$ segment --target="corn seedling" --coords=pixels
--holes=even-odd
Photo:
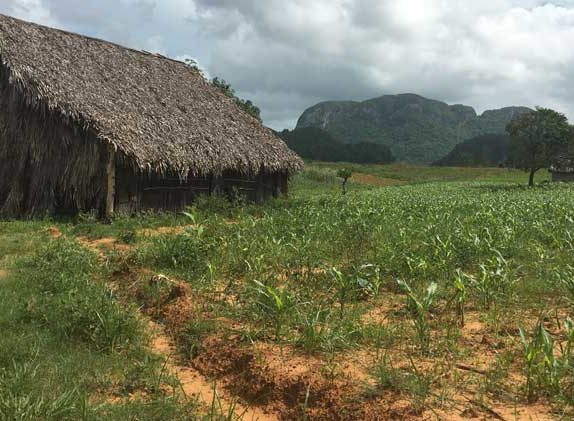
[[[419,347],[424,353],[428,353],[430,348],[430,337],[429,312],[437,293],[437,284],[433,282],[427,288],[424,295],[418,296],[406,282],[401,280],[396,280],[399,286],[407,296],[407,305],[409,312],[413,318],[417,340]]]
[[[455,309],[458,323],[460,327],[464,327],[465,321],[465,306],[467,298],[467,291],[466,287],[464,274],[459,270],[457,270],[455,276],[454,280],[453,285],[455,292],[454,297]]]
[[[559,393],[560,389],[560,382],[563,372],[563,360],[554,356],[554,341],[552,337],[544,327],[540,321],[536,326],[530,338],[528,336],[524,329],[520,328],[520,336],[523,347],[523,354],[525,366],[526,382],[526,394],[529,401],[535,400],[541,392]]]
[[[391,326],[380,323],[375,325],[369,325],[364,328],[364,335],[366,336],[367,342],[373,346],[376,352],[375,360],[380,360],[381,354],[382,349],[390,349],[394,345],[396,337],[396,328]]]
[[[345,304],[350,297],[355,291],[356,287],[356,280],[344,273],[333,267],[327,271],[336,290],[340,307],[339,317],[342,319],[344,315]]]
[[[562,354],[566,364],[572,364],[574,361],[572,360],[574,351],[574,322],[571,318],[567,318],[564,323],[565,336],[566,342],[566,346],[565,348],[561,346]]]
[[[376,297],[378,297],[380,293],[382,286],[382,279],[379,267],[375,265],[371,264],[366,264],[360,266],[356,271],[356,280],[358,289],[364,291],[365,295]]]
[[[480,265],[480,272],[477,277],[470,275],[464,275],[468,280],[468,284],[472,287],[478,296],[484,308],[489,310],[499,297],[506,295],[510,292],[514,282],[511,278],[508,268],[508,261],[495,249],[495,256],[485,263]]]
[[[558,279],[561,284],[566,292],[565,297],[569,304],[574,308],[574,269],[571,265],[567,265],[562,271],[557,271]]]
[[[274,326],[275,339],[278,340],[282,337],[283,329],[285,323],[297,304],[296,299],[285,289],[279,289],[272,286],[263,284],[259,281],[255,280],[253,284],[253,288],[256,294],[256,307],[264,319],[270,319]]]
[[[300,316],[302,320],[300,324],[301,326],[301,332],[297,344],[308,352],[323,351],[329,348],[324,345],[328,343],[329,329],[328,321],[329,319],[329,310],[317,310],[310,314],[303,314]]]

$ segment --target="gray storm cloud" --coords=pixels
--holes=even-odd
[[[478,2],[455,0],[266,0],[104,0],[78,3],[74,0],[1,0],[0,12],[45,24],[103,38],[137,48],[160,52],[175,57],[195,57],[210,75],[218,75],[230,81],[241,96],[254,100],[262,109],[265,123],[277,129],[293,126],[297,118],[306,107],[323,100],[350,99],[359,100],[389,93],[412,92],[453,103],[465,103],[481,110],[509,105],[545,106],[556,108],[574,119],[574,37],[574,1],[485,0]]]

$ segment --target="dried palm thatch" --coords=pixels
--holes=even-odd
[[[36,215],[55,212],[55,207],[85,209],[98,209],[102,207],[105,195],[106,166],[108,155],[93,133],[75,125],[62,123],[59,115],[39,105],[32,107],[28,105],[34,103],[34,99],[26,95],[21,86],[13,86],[8,83],[9,74],[5,68],[0,65],[0,215],[7,216]]]
[[[550,165],[549,170],[551,173],[574,174],[574,158],[567,156],[560,156],[555,158],[552,164]]]
[[[93,195],[85,195],[83,189],[94,189],[93,180],[102,177],[105,149],[101,145],[112,148],[129,165],[141,172],[158,173],[176,172],[182,176],[217,175],[230,171],[241,174],[292,173],[302,168],[302,160],[267,128],[241,110],[234,101],[209,84],[198,71],[180,62],[157,55],[125,48],[112,43],[38,25],[0,15],[0,112],[5,114],[0,120],[0,178],[0,200],[18,202],[18,195],[30,194],[6,183],[16,171],[24,175],[27,166],[41,163],[63,183],[56,188],[52,182],[48,192],[41,193],[36,189],[33,194],[47,194],[53,198],[59,194],[56,190],[74,189],[74,200],[82,202],[93,200]],[[60,156],[62,147],[45,143],[63,143],[69,156]],[[47,162],[53,159],[52,167],[64,166],[65,172],[48,167]]]

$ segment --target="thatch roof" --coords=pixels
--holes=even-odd
[[[8,68],[10,83],[21,88],[28,98],[31,106],[45,107],[95,133],[97,138],[112,145],[142,170],[166,171],[171,170],[184,174],[217,174],[230,170],[248,173],[284,171],[293,173],[302,167],[302,160],[267,128],[239,108],[232,99],[226,96],[204,79],[199,72],[180,62],[157,55],[126,48],[112,43],[30,23],[0,15],[0,63]]]
[[[553,162],[549,168],[549,171],[553,173],[570,173],[570,174],[574,173],[574,158],[566,156],[556,157]]]

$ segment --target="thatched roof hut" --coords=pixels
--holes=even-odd
[[[553,162],[549,168],[549,171],[552,175],[552,181],[567,181],[569,182],[574,181],[574,158],[567,156],[558,156]]]
[[[142,192],[147,188],[178,190],[193,189],[193,180],[209,185],[210,192],[215,184],[224,185],[224,178],[251,182],[253,191],[273,177],[280,186],[271,186],[276,191],[286,187],[285,177],[303,167],[301,159],[267,128],[241,110],[234,101],[212,86],[198,71],[183,63],[158,55],[126,48],[109,42],[42,26],[0,15],[0,212],[6,215],[38,214],[73,207],[79,210],[109,207],[109,201],[121,202],[114,192],[124,184],[129,185],[132,204],[142,200]],[[189,199],[173,199],[181,205]],[[262,186],[259,196],[266,195]]]

